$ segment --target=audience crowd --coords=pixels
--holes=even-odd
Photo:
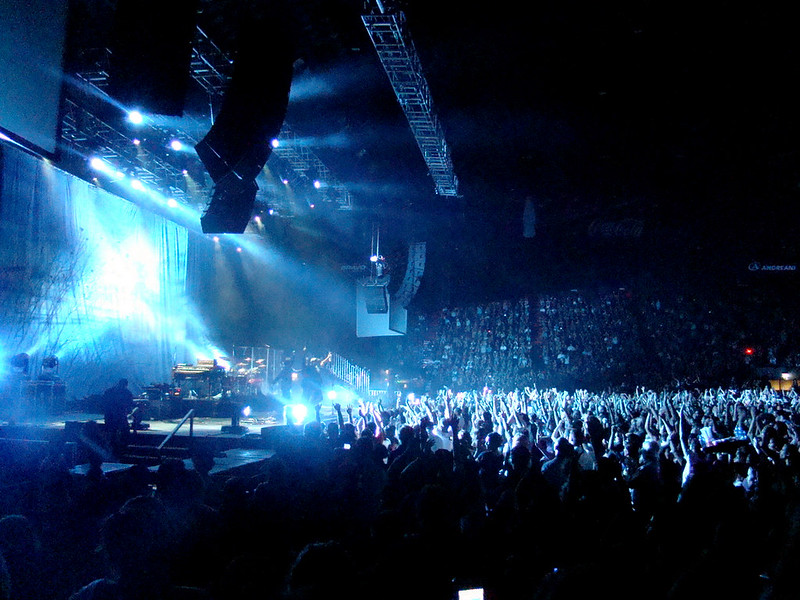
[[[648,597],[670,599],[715,595],[762,600],[795,597],[800,574],[795,568],[800,537],[799,398],[794,391],[715,389],[673,392],[596,393],[527,387],[509,392],[440,390],[436,393],[336,408],[335,420],[313,420],[278,437],[274,455],[253,473],[212,477],[213,452],[200,446],[190,462],[165,458],[157,468],[133,467],[113,476],[104,472],[102,457],[95,456],[86,475],[72,476],[65,456],[54,451],[40,467],[34,486],[0,522],[2,598],[188,598],[235,599],[351,597],[456,598],[458,589],[483,588],[487,598],[575,598],[606,586],[618,598]],[[85,451],[92,455],[94,431],[85,432]]]
[[[798,318],[773,290],[746,289],[740,296],[711,292],[701,295],[672,290],[609,289],[543,294],[537,297],[443,310],[431,317],[419,315],[397,357],[414,356],[413,364],[421,366],[429,393],[443,386],[459,389],[511,389],[523,382],[566,389],[597,389],[630,391],[643,382],[654,389],[670,389],[725,386],[764,379],[755,367],[790,370],[800,364],[800,355],[793,345],[792,332],[798,330]]]
[[[420,342],[404,362],[419,362],[429,384],[414,392],[394,390],[344,406],[333,404],[333,418],[313,418],[301,426],[288,425],[275,436],[271,457],[254,469],[216,473],[214,443],[195,443],[190,461],[167,457],[149,468],[143,463],[114,472],[103,468],[118,452],[101,425],[90,420],[80,432],[77,454],[87,471],[75,474],[76,450],[52,441],[35,471],[5,482],[0,531],[0,600],[194,599],[225,600],[348,598],[457,599],[459,590],[481,588],[484,598],[550,600],[605,594],[621,600],[643,597],[665,600],[715,596],[751,600],[780,600],[798,595],[800,536],[800,399],[794,389],[779,391],[748,376],[737,379],[748,359],[740,347],[750,344],[776,367],[792,361],[790,339],[758,345],[723,313],[678,296],[642,298],[618,288],[593,295],[578,292],[453,309],[417,320],[408,340]],[[726,385],[702,386],[711,366],[725,375]]]

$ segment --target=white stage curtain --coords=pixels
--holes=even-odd
[[[121,377],[128,378],[134,393],[153,383],[170,382],[172,365],[184,359],[187,317],[190,313],[186,289],[188,234],[186,228],[55,168],[47,162],[10,146],[2,147],[2,183],[0,193],[0,369],[8,376],[8,358],[24,351],[31,356],[31,378],[38,377],[42,358],[53,355],[59,359],[59,376],[66,382],[67,399],[81,399],[100,392]]]

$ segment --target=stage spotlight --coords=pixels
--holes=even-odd
[[[327,394],[327,399],[333,401],[337,399],[337,394],[336,390],[329,390]]]
[[[101,159],[96,157],[90,158],[90,166],[94,169],[100,171],[104,171],[108,169],[107,164]]]
[[[167,205],[172,208],[174,208],[178,206],[178,202],[173,198],[169,198],[167,201]]]
[[[175,139],[170,142],[170,147],[175,151],[180,151],[183,149],[183,145],[181,141],[176,139]]]
[[[284,178],[283,180],[282,178],[282,182],[284,185],[288,185],[289,184],[289,180]]]
[[[136,125],[143,123],[144,118],[142,114],[137,110],[129,111],[127,117],[129,122]]]
[[[280,144],[279,140],[277,138],[273,138],[270,143],[273,149],[274,148],[278,148]]]
[[[305,420],[308,413],[308,410],[306,406],[302,404],[295,404],[287,406],[288,411],[291,416],[292,420],[295,425],[301,425]]]
[[[313,185],[315,189],[320,189],[322,186],[321,182],[318,180],[314,180]]]
[[[131,182],[131,187],[136,190],[140,191],[144,191],[144,187],[142,183],[137,179],[133,179]]]
[[[245,406],[242,410],[242,417],[243,415],[246,419],[247,418],[251,415],[252,411],[251,407],[248,405],[249,406]]]
[[[218,243],[220,242],[220,238],[217,236],[215,236],[212,238],[213,242]]]
[[[142,143],[141,142],[138,138],[134,138],[132,141],[132,142],[134,145],[138,146]]]

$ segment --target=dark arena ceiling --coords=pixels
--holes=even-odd
[[[256,23],[256,55],[263,80],[254,89],[268,92],[280,67],[276,57],[292,57],[291,93],[284,123],[346,192],[348,209],[332,202],[327,213],[294,206],[261,181],[256,208],[275,210],[285,229],[313,240],[311,253],[339,253],[343,262],[368,256],[371,233],[380,228],[387,253],[403,266],[403,246],[411,240],[428,243],[428,264],[421,295],[432,302],[522,293],[546,287],[622,281],[634,272],[678,281],[687,271],[737,280],[751,262],[794,263],[796,254],[799,162],[796,71],[799,53],[790,21],[776,2],[737,8],[729,3],[576,2],[510,3],[496,7],[452,1],[364,2],[353,0],[274,2],[206,0],[191,2],[141,2],[150,19],[179,24],[184,17],[169,5],[191,6],[194,23],[236,67],[246,24]],[[403,15],[408,38],[430,93],[458,182],[458,194],[440,195],[361,17],[380,8]],[[119,37],[118,2],[73,0],[67,71],[88,74]],[[189,80],[180,117],[165,120],[162,129],[190,130],[199,141],[225,94],[216,97]],[[69,94],[78,99],[86,91],[80,76]]]

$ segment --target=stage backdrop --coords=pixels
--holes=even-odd
[[[59,374],[65,382],[67,399],[80,400],[103,389],[121,377],[128,377],[135,392],[150,384],[169,382],[174,363],[194,360],[197,341],[187,339],[187,319],[193,318],[186,291],[188,229],[61,171],[45,161],[5,144],[0,150],[2,182],[0,188],[0,374],[9,375],[8,358],[24,351],[31,356],[30,373],[34,379],[39,376],[42,358],[53,355],[59,359]]]

